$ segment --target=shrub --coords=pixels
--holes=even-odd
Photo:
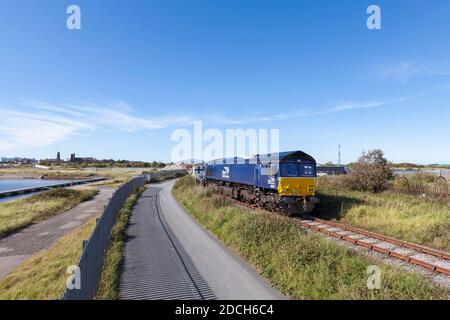
[[[409,177],[408,178],[411,184],[423,186],[431,183],[431,184],[436,182],[437,176],[431,173],[425,172],[419,172],[414,174]]]
[[[28,198],[22,199],[24,203],[33,203],[47,201],[58,201],[66,203],[74,203],[74,205],[79,203],[90,199],[99,192],[94,189],[76,189],[56,188],[40,193],[34,195]]]
[[[322,189],[340,189],[347,188],[346,183],[346,176],[344,175],[323,175],[325,176],[320,176],[318,179],[318,184],[321,190]]]
[[[213,206],[213,207],[217,209],[229,206],[233,204],[233,202],[223,196],[215,194],[216,195],[211,196],[211,202]]]
[[[390,180],[393,179],[393,174],[389,167],[388,162],[384,156],[383,150],[375,149],[376,150],[371,150],[367,153],[362,155],[357,162],[352,167],[352,171],[345,177],[345,185],[352,190],[376,192],[380,192],[387,189],[389,186]]]
[[[192,177],[187,175],[187,176],[181,178],[176,182],[175,187],[176,188],[190,188],[195,186],[196,185],[195,181]]]
[[[150,183],[155,183],[165,181],[171,179],[179,178],[185,176],[188,172],[185,170],[162,170],[160,171],[152,171],[148,172],[144,171],[143,174],[150,174],[151,178]]]
[[[422,188],[425,193],[425,188],[436,183],[437,176],[431,173],[423,172],[419,172],[408,176],[404,176],[400,175],[396,176],[394,182],[394,189],[399,190],[408,190],[412,188],[416,190],[421,190]]]

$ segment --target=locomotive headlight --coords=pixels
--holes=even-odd
[[[313,166],[309,165],[304,165],[303,168],[304,174],[308,176],[312,176],[313,174]]]

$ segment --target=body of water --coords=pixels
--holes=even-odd
[[[450,170],[448,169],[441,169],[443,170],[435,169],[431,169],[411,170],[405,170],[393,169],[394,174],[403,175],[410,175],[415,174],[421,172],[434,174],[437,176],[441,175],[447,179],[450,179]]]
[[[59,185],[57,184],[72,182],[72,180],[53,180],[31,179],[0,179],[0,192],[37,187],[50,186]],[[8,202],[32,196],[34,194],[39,193],[37,192],[33,193],[29,193],[11,196],[4,197],[0,197],[0,203]]]
[[[31,179],[0,179],[0,192],[15,190],[36,187],[51,186],[63,183],[71,182],[71,180],[53,180]]]

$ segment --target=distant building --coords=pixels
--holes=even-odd
[[[317,173],[320,175],[334,175],[347,174],[349,170],[348,171],[347,167],[340,165],[336,166],[330,165],[318,165],[317,168]]]
[[[82,157],[80,158],[75,158],[75,162],[80,163],[89,163],[96,162],[97,160],[96,158],[90,157]]]
[[[31,158],[14,157],[10,158],[2,157],[1,160],[2,163],[15,164],[32,164],[37,162],[35,159]]]
[[[61,160],[61,155],[59,151],[58,150],[56,157],[57,158],[46,159],[42,159],[38,162],[42,163],[46,163],[47,165],[56,164],[60,164],[66,162],[63,160]]]
[[[76,157],[76,156],[74,152],[70,157],[70,162],[73,163],[89,163],[96,162],[97,160],[96,158],[90,157]]]

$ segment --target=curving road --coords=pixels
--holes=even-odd
[[[152,185],[140,198],[133,211],[127,233],[127,238],[124,250],[124,260],[120,283],[120,298],[125,299],[237,299],[241,300],[282,299],[286,298],[276,290],[271,287],[255,270],[217,240],[194,220],[176,201],[171,192],[174,181],[169,181],[163,183]]]

